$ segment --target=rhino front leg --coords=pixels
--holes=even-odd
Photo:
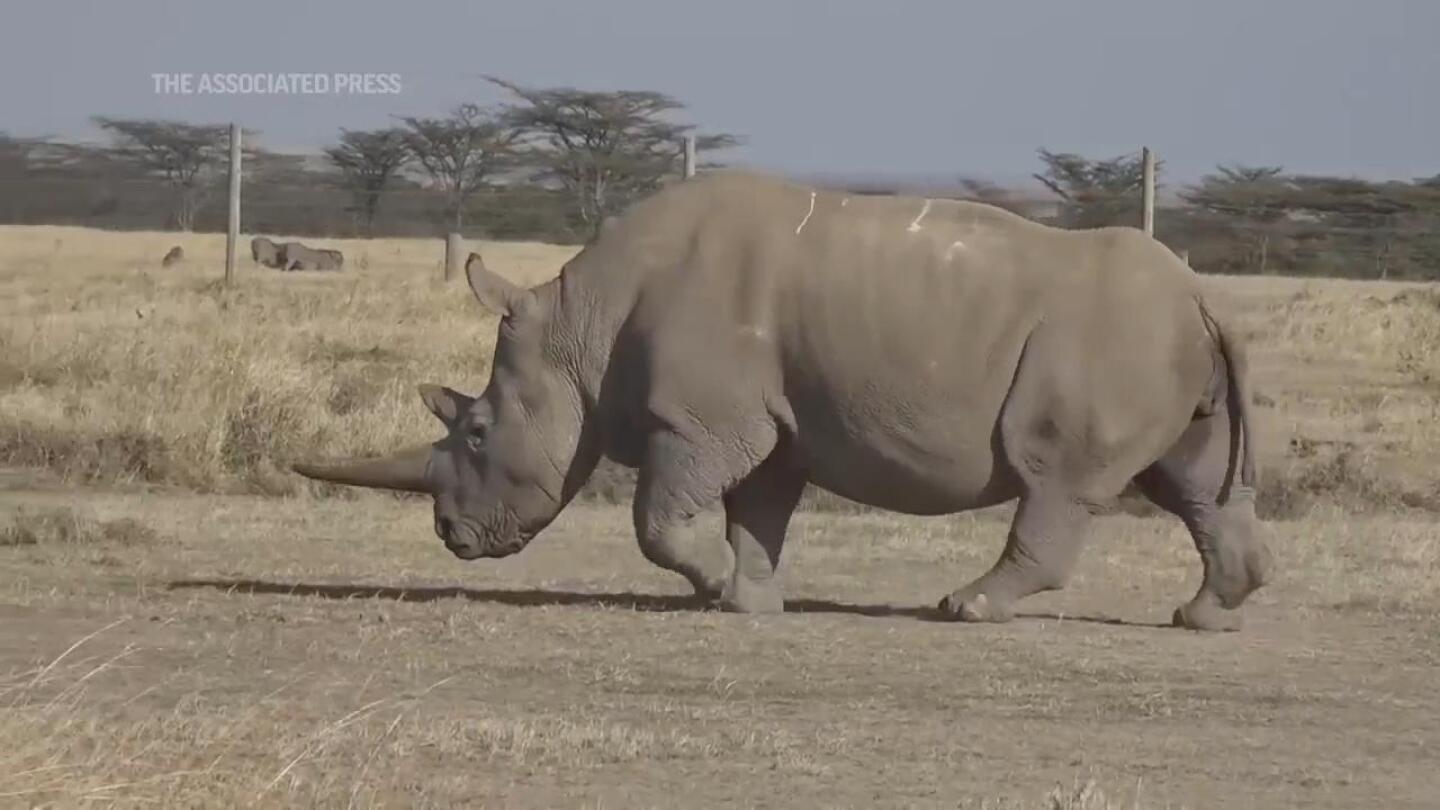
[[[721,601],[721,608],[734,612],[755,613],[777,613],[783,611],[783,594],[780,579],[777,572],[788,523],[798,503],[807,479],[804,471],[789,464],[780,452],[776,452],[724,496],[728,539],[734,553],[735,563],[730,585]]]
[[[718,500],[724,483],[696,447],[675,432],[663,431],[651,435],[638,478],[633,513],[636,534],[642,553],[653,564],[684,576],[700,597],[708,602],[720,598],[730,577],[732,567],[731,554],[726,545],[715,538],[696,538],[690,527],[694,516]]]
[[[1035,593],[1062,588],[1068,580],[1079,554],[1091,517],[1089,510],[1077,501],[1061,493],[1038,490],[1022,496],[1004,549],[999,559],[984,575],[940,601],[939,608],[942,613],[968,622],[1005,622],[1014,617],[1014,602]]]

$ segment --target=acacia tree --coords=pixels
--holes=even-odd
[[[465,206],[473,193],[483,187],[487,179],[503,166],[518,134],[496,114],[475,104],[462,104],[446,118],[427,118],[405,117],[401,119],[407,128],[405,140],[409,153],[445,194],[449,214],[457,231],[463,227]]]
[[[1180,195],[1190,204],[1212,215],[1240,223],[1242,227],[1254,234],[1253,239],[1244,239],[1255,258],[1253,263],[1262,275],[1268,272],[1271,244],[1276,223],[1286,216],[1290,187],[1282,173],[1282,167],[1222,166]]]
[[[1424,268],[1436,255],[1433,241],[1424,237],[1433,234],[1440,209],[1440,195],[1423,185],[1400,182],[1374,182],[1352,177],[1296,176],[1289,179],[1287,207],[1303,214],[1308,221],[1297,233],[1306,257],[1332,267],[1339,265],[1361,266],[1362,261],[1374,267],[1367,275],[1385,279],[1395,272],[1404,276],[1433,275],[1434,267]],[[1411,256],[1427,257],[1418,264]],[[1358,275],[1353,269],[1345,274]]]
[[[381,198],[389,182],[413,156],[407,132],[398,128],[353,131],[342,128],[339,144],[325,149],[328,159],[342,174],[355,199],[356,205],[363,214],[366,231],[371,231]]]
[[[1221,167],[1182,194],[1189,204],[1209,217],[1209,223],[1224,226],[1219,242],[1219,269],[1226,272],[1296,272],[1344,276],[1435,278],[1440,271],[1440,190],[1423,182],[1375,182],[1359,178],[1289,175],[1277,167]]]
[[[527,88],[489,75],[485,79],[513,93],[522,103],[505,106],[505,120],[523,135],[526,163],[539,167],[539,179],[556,182],[574,199],[577,215],[592,228],[636,198],[656,189],[666,177],[677,174],[683,157],[679,147],[683,137],[694,132],[694,126],[665,120],[665,115],[685,108],[681,102],[667,95],[650,91],[586,91],[570,88]],[[696,136],[696,154],[728,148],[740,142],[731,134],[700,134]]]
[[[1143,159],[1140,155],[1130,155],[1101,160],[1089,159],[1073,153],[1055,153],[1042,148],[1038,152],[1046,167],[1045,171],[1032,176],[1065,201],[1069,227],[1086,228],[1135,223],[1140,221],[1144,178]],[[1158,162],[1156,168],[1157,178],[1160,168]]]
[[[229,144],[229,127],[224,125],[200,125],[177,121],[150,119],[124,119],[96,116],[94,122],[113,136],[117,155],[131,162],[148,174],[162,177],[176,195],[172,216],[173,225],[184,232],[192,230],[196,216],[226,164]]]

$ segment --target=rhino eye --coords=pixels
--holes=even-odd
[[[488,425],[478,422],[471,425],[467,436],[467,440],[472,447],[477,447],[483,446],[488,429]]]

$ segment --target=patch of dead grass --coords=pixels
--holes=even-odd
[[[103,544],[112,544],[120,546],[135,546],[153,542],[157,534],[149,527],[135,519],[127,517],[111,520],[99,520],[77,509],[66,507],[55,507],[32,509],[22,507],[0,531],[0,547],[38,546],[43,547],[85,547]]]
[[[198,693],[186,694],[167,710],[145,709],[144,699],[158,683],[132,690],[107,690],[98,698],[93,688],[145,651],[128,645],[111,656],[84,655],[84,645],[120,621],[84,637],[47,665],[0,679],[0,736],[8,742],[0,757],[0,802],[40,806],[111,803],[177,806],[353,806],[357,798],[370,798],[363,806],[373,806],[375,788],[364,781],[378,754],[388,745],[391,757],[405,754],[405,735],[394,735],[426,690],[367,701],[334,718],[297,723],[286,715],[286,705],[272,693],[243,708],[213,704]]]
[[[475,392],[484,383],[497,321],[477,307],[463,283],[442,284],[433,265],[444,252],[439,240],[337,241],[346,254],[370,258],[339,274],[282,274],[242,262],[235,289],[217,285],[224,238],[215,235],[119,234],[76,228],[6,228],[0,235],[0,463],[53,469],[69,480],[92,482],[139,480],[209,491],[292,493],[311,487],[285,466],[297,456],[375,453],[434,436],[437,429],[414,393],[417,383],[435,380]],[[532,285],[554,274],[575,248],[494,243],[478,246],[498,272]],[[162,271],[150,260],[159,244],[180,239],[190,261]]]
[[[684,583],[647,563],[635,547],[628,508],[576,505],[516,558],[461,566],[430,535],[427,507],[369,495],[346,502],[164,492],[84,493],[96,520],[141,519],[175,541],[112,549],[125,569],[108,578],[18,549],[0,548],[0,674],[0,778],[0,805],[160,804],[164,806],[580,806],[675,806],[750,806],[765,796],[781,805],[1073,808],[1219,806],[1246,796],[1273,806],[1307,806],[1333,790],[1341,804],[1363,795],[1391,805],[1422,793],[1427,762],[1412,741],[1434,724],[1430,682],[1435,652],[1414,639],[1440,612],[1440,537],[1430,516],[1360,516],[1320,503],[1304,518],[1267,525],[1278,578],[1250,603],[1242,633],[1207,637],[1155,626],[1195,589],[1201,566],[1178,520],[1102,517],[1067,589],[1033,598],[1010,626],[978,627],[823,609],[778,617],[741,617],[675,607],[653,611],[544,598],[548,594],[680,594]],[[987,566],[1004,543],[1006,508],[941,518],[811,512],[797,517],[787,553],[787,593],[797,600],[845,605],[926,605]],[[0,502],[58,507],[76,494],[4,492]],[[55,652],[117,617],[128,618],[56,660]],[[1381,774],[1382,783],[1328,781],[1335,774]],[[706,514],[697,528],[718,540],[719,518]],[[744,781],[756,771],[784,788]],[[213,584],[168,589],[177,578]],[[246,579],[275,583],[271,589],[245,589]]]
[[[396,805],[463,806],[476,800],[472,772],[594,774],[607,767],[633,765],[651,768],[699,767],[737,757],[753,763],[770,763],[766,771],[775,778],[832,778],[832,768],[816,759],[836,746],[763,727],[749,728],[694,720],[668,727],[621,721],[581,710],[550,713],[476,709],[459,714],[432,696],[461,677],[456,674],[417,688],[367,698],[363,687],[340,708],[298,713],[292,692],[305,691],[303,670],[244,704],[214,699],[201,690],[185,692],[164,706],[153,695],[190,682],[190,672],[172,672],[158,683],[124,677],[125,669],[144,669],[147,648],[129,643],[102,652],[96,643],[127,621],[121,618],[77,639],[58,656],[38,666],[0,677],[0,805],[10,806],[73,806],[90,805],[375,807]],[[1032,800],[984,799],[959,806],[1045,810],[1105,810],[1143,807],[1138,783],[1129,802],[1115,802],[1091,777],[1030,792]],[[424,770],[449,762],[449,772]],[[524,804],[544,805],[539,795]]]

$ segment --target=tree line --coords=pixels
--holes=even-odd
[[[318,156],[280,154],[257,146],[259,133],[246,130],[244,231],[314,236],[428,236],[455,229],[474,237],[584,242],[603,219],[681,174],[681,139],[694,135],[698,154],[710,155],[741,143],[736,134],[705,133],[673,119],[686,105],[665,93],[527,87],[496,77],[485,77],[511,100],[493,107],[467,103],[435,117],[398,117],[387,128],[345,130]],[[1203,272],[1440,280],[1440,175],[1405,182],[1294,174],[1279,166],[1222,165],[1196,182],[1172,190],[1177,201],[1157,213],[1155,234]],[[228,157],[228,126],[160,120],[95,117],[111,141],[101,147],[0,135],[0,222],[81,224],[102,227],[222,231],[225,227],[224,180]],[[1139,153],[1101,159],[1041,148],[1035,178],[1050,195],[1045,200],[975,178],[957,178],[948,196],[992,203],[1041,221],[1072,228],[1140,224],[1142,165]],[[904,188],[854,188],[857,193],[897,193]],[[1156,169],[1165,192],[1163,160]]]
[[[1292,173],[1279,166],[1221,165],[1194,183],[1174,189],[1178,203],[1156,208],[1155,237],[1183,255],[1202,273],[1263,274],[1440,281],[1440,175],[1408,181],[1383,181]],[[1140,226],[1142,214],[1143,160],[1139,153],[1102,159],[1041,149],[1037,153],[1044,169],[1032,176],[1054,196],[1051,204],[975,178],[960,178],[964,197],[991,203],[1030,217],[1071,229],[1120,225]],[[1162,160],[1157,163],[1157,187],[1165,191]]]
[[[674,97],[654,91],[589,91],[563,87],[535,89],[494,77],[485,77],[514,98],[495,107],[466,102],[434,117],[398,116],[392,126],[366,130],[343,129],[318,159],[258,148],[259,131],[244,130],[244,230],[319,235],[411,235],[439,230],[480,231],[482,235],[585,240],[602,220],[681,172],[683,138],[693,136],[700,156],[738,144],[741,139],[728,133],[702,133],[672,117],[686,107]],[[0,135],[0,220],[11,222],[64,222],[116,227],[165,227],[183,231],[223,229],[221,198],[228,170],[229,126],[96,115],[92,120],[111,140],[104,147]]]

